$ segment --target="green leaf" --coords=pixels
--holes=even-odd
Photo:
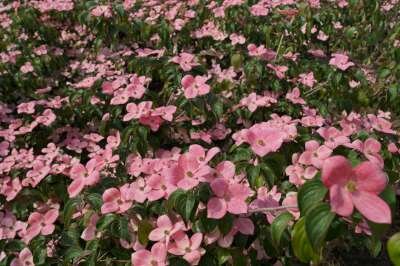
[[[218,263],[219,265],[223,265],[226,261],[227,262],[231,255],[228,249],[219,247],[218,246],[216,251]]]
[[[395,234],[388,240],[387,245],[387,249],[389,256],[391,260],[395,266],[400,266],[400,232],[399,232]]]
[[[138,226],[138,239],[141,244],[145,246],[146,246],[149,240],[148,238],[149,234],[152,230],[152,224],[147,220],[141,220]]]
[[[172,266],[188,266],[190,265],[187,261],[182,258],[178,257],[174,257],[170,259],[169,260],[169,265]]]
[[[249,149],[245,148],[237,148],[235,151],[233,158],[234,163],[235,162],[242,161],[247,161],[251,159],[251,151]]]
[[[271,225],[271,239],[274,246],[278,251],[280,244],[282,235],[287,227],[289,222],[293,219],[293,215],[288,212],[284,212],[274,219],[273,223]]]
[[[101,194],[95,193],[91,193],[86,196],[86,198],[91,205],[97,210],[101,210],[100,209],[103,203]]]
[[[298,221],[295,225],[292,232],[292,246],[295,256],[302,262],[307,263],[312,261],[317,262],[319,261],[319,254],[314,251],[309,240],[308,241],[307,235],[305,229],[305,219],[304,217],[299,220]]]
[[[71,219],[72,216],[76,209],[76,207],[80,202],[81,200],[78,198],[71,198],[73,199],[69,199],[67,203],[64,205],[63,214],[64,227],[69,227]]]
[[[307,214],[308,211],[312,209],[312,207],[322,201],[328,191],[327,189],[319,179],[315,179],[305,183],[300,189],[298,193],[298,202],[300,211],[303,216]]]
[[[107,214],[103,216],[97,221],[96,228],[101,231],[105,229],[118,218],[117,217],[115,214]]]
[[[83,251],[80,247],[78,247],[74,246],[76,247],[71,247],[66,250],[64,254],[64,260],[69,261],[70,261],[80,256]]]
[[[183,217],[184,219],[189,220],[194,212],[197,210],[198,201],[196,197],[193,192],[189,192],[186,198],[185,211]]]
[[[183,196],[185,196],[185,191],[182,190],[182,189],[178,189],[172,193],[169,197],[167,201],[166,206],[167,210],[170,211],[175,208],[176,210],[176,205],[179,198]]]
[[[325,203],[321,203],[316,206],[311,210],[308,213],[305,217],[305,225],[307,236],[311,243],[313,248],[317,250],[322,246],[328,231],[332,222],[336,215],[330,211],[330,206]]]
[[[233,226],[234,218],[234,216],[228,213],[220,220],[219,219],[218,227],[220,231],[223,235],[227,235],[231,230]]]

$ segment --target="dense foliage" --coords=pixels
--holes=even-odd
[[[399,215],[397,203],[400,162],[399,122],[400,110],[400,5],[398,0],[306,0],[134,0],[102,1],[44,0],[12,1],[4,0],[0,5],[0,265],[285,265],[339,263],[341,254],[358,250],[371,257],[379,256],[391,259],[394,264],[400,265],[400,238],[398,233]]]

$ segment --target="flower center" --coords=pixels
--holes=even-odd
[[[190,171],[189,171],[186,173],[188,177],[193,177],[193,173]]]
[[[261,146],[265,146],[265,145],[264,141],[260,139],[260,140],[257,141],[257,143]]]
[[[351,180],[347,182],[346,187],[349,192],[353,192],[356,191],[356,183],[352,180]]]
[[[191,251],[191,250],[188,246],[186,249],[185,247],[185,252],[188,253],[192,252]]]

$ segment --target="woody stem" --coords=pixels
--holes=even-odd
[[[249,210],[248,209],[248,213],[267,212],[270,212],[278,210],[288,209],[293,208],[298,208],[298,206],[296,205],[288,205],[286,206],[271,207],[267,208],[257,208]]]

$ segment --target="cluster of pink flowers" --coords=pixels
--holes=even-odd
[[[176,111],[177,107],[172,105],[160,107],[153,109],[152,106],[153,103],[150,101],[143,101],[138,104],[132,103],[128,103],[126,106],[127,114],[123,117],[123,121],[129,121],[133,119],[137,119],[140,123],[144,125],[148,125],[153,131],[157,131],[162,123],[165,121],[171,122],[173,119],[173,115]]]
[[[235,141],[237,146],[243,143],[248,143],[255,154],[262,157],[270,153],[278,151],[284,142],[292,141],[297,135],[297,129],[296,127],[297,121],[288,116],[283,116],[281,117],[273,113],[271,120],[254,125],[247,129],[243,129],[233,134],[232,137]]]

